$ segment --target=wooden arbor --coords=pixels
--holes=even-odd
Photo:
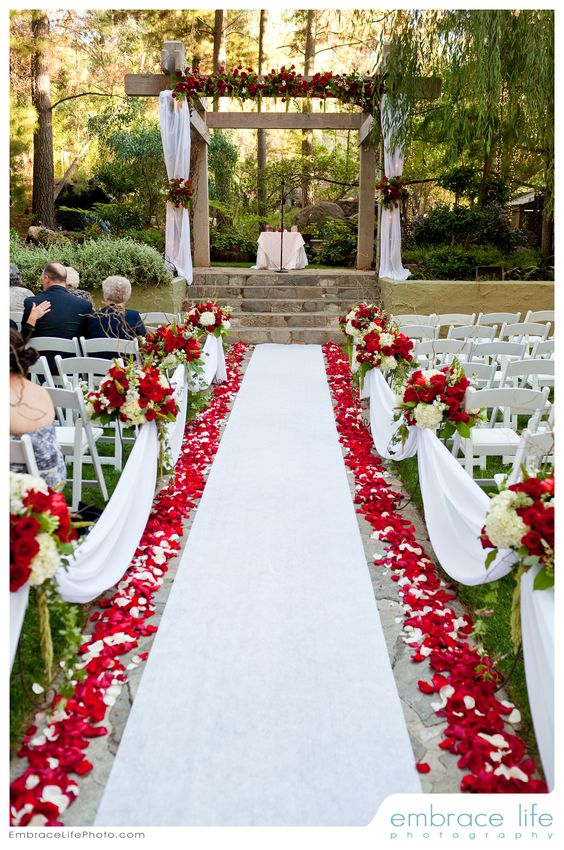
[[[374,257],[376,150],[371,140],[372,116],[365,112],[350,113],[230,112],[207,112],[205,100],[199,99],[191,110],[191,138],[192,148],[191,177],[195,190],[192,210],[193,214],[193,261],[195,267],[210,267],[208,171],[208,159],[209,129],[338,129],[355,130],[359,131],[360,163],[359,186],[358,240],[356,268],[360,270],[370,270]],[[167,73],[159,75],[145,75],[131,74],[125,76],[125,91],[128,96],[156,96],[175,85],[169,74],[185,68],[185,51],[182,42],[164,42],[162,54],[162,67]]]

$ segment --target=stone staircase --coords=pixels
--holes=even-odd
[[[186,289],[186,305],[201,300],[210,299],[233,308],[230,342],[242,341],[249,343],[305,343],[322,344],[329,341],[342,342],[342,335],[339,330],[338,319],[353,303],[363,300],[379,303],[380,291],[374,272],[338,269],[334,270],[303,269],[280,274],[271,271],[235,268],[207,269],[195,268],[192,286]]]

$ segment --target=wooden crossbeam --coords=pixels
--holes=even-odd
[[[361,127],[361,113],[297,113],[275,112],[269,113],[217,112],[207,114],[206,119],[208,128],[225,129],[334,129],[357,130]]]
[[[359,128],[358,145],[360,145],[366,140],[370,133],[372,128],[373,122],[373,116],[369,115]]]
[[[191,126],[199,135],[208,145],[211,139],[205,121],[195,109],[191,110],[190,120]]]

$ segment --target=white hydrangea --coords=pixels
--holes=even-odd
[[[231,323],[229,320],[225,319],[226,320],[223,320],[222,324],[225,329],[229,329],[231,327]]]
[[[435,429],[441,422],[443,413],[441,407],[433,404],[419,403],[414,409],[414,415],[417,425],[422,428],[426,428]]]
[[[182,362],[179,357],[179,351],[174,353],[169,353],[161,360],[160,365],[160,369],[175,369],[178,364]]]
[[[23,511],[23,499],[29,490],[33,490],[47,494],[48,492],[48,486],[43,478],[32,476],[28,474],[20,473],[10,472],[10,513],[16,515]]]
[[[349,312],[346,316],[346,320],[347,322],[352,320],[355,318],[356,312],[354,308],[349,311]]]
[[[215,325],[216,319],[215,314],[210,311],[204,311],[200,316],[199,322],[203,327],[207,327]]]
[[[522,538],[527,532],[528,528],[519,515],[515,511],[517,500],[514,491],[506,490],[497,495],[492,499],[486,519],[485,530],[487,536],[496,548],[510,548],[519,546]]]
[[[353,336],[358,336],[362,334],[361,330],[353,326],[350,320],[348,321],[347,321],[345,330],[347,334]]]
[[[385,332],[380,334],[379,342],[381,347],[388,346],[392,346],[394,342],[394,337],[390,334]]]
[[[130,386],[126,393],[125,402],[120,409],[120,413],[127,417],[128,420],[131,425],[138,425],[143,424],[146,420],[144,411],[139,405],[139,394],[136,388]]]
[[[431,377],[442,374],[440,370],[436,369],[430,369],[428,370],[421,370],[421,373],[423,377],[424,377],[426,381],[429,381]]]
[[[48,533],[39,533],[36,538],[40,547],[39,551],[30,564],[31,570],[29,581],[30,586],[38,586],[42,584],[56,573],[60,563],[60,555],[54,540]]]
[[[381,360],[381,368],[387,370],[394,370],[397,366],[397,359],[393,356],[384,356]]]

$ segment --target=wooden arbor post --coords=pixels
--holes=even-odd
[[[356,264],[356,268],[360,270],[369,270],[372,266],[374,255],[375,196],[376,153],[371,140],[370,132],[373,118],[366,113],[362,113],[362,123],[359,133],[360,161],[359,168],[359,196],[358,219],[358,242]]]

